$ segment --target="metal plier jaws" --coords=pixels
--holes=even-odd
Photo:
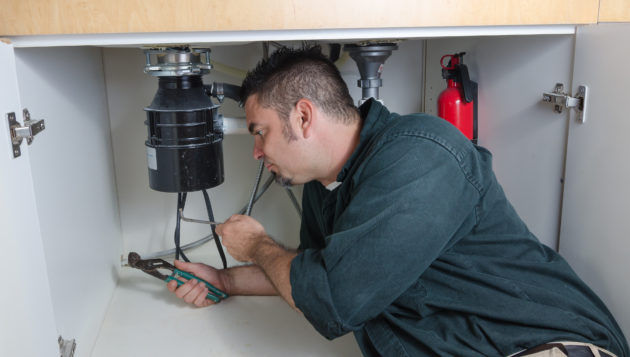
[[[190,273],[177,269],[171,264],[161,259],[150,259],[142,260],[139,254],[131,251],[128,256],[128,264],[133,268],[139,269],[146,273],[166,282],[170,282],[174,279],[179,287],[185,283],[176,277],[182,277],[189,280],[194,279],[205,284],[209,291],[207,298],[217,303],[230,296],[210,283],[203,280]],[[158,269],[164,269],[172,271],[169,275],[164,274],[159,272]]]

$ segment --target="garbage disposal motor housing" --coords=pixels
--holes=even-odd
[[[214,104],[208,94],[207,88],[203,86],[202,75],[210,72],[210,49],[181,47],[145,50],[146,60],[145,72],[159,78],[158,90],[151,104],[145,108],[147,118],[145,122],[148,134],[146,144],[150,188],[164,192],[192,192],[217,186],[224,182],[224,171],[222,145],[223,135],[222,117],[218,112],[219,105]]]

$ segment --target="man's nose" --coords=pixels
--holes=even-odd
[[[259,160],[263,158],[264,157],[264,153],[263,152],[257,144],[255,144],[254,147],[253,151],[253,155],[254,159]]]

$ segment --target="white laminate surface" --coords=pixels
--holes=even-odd
[[[575,34],[575,25],[508,25],[506,26],[474,26],[382,28],[336,29],[284,30],[229,31],[168,32],[146,33],[118,33],[42,35],[9,36],[8,38],[16,48],[25,47],[95,46],[134,47],[150,45],[173,44],[230,44],[263,41],[340,40],[344,42],[354,42],[362,40],[383,39],[401,39],[450,37],[487,36],[531,35]]]
[[[205,308],[194,308],[177,299],[160,281],[137,270],[122,268],[120,278],[93,352],[92,357],[161,356],[342,356],[362,356],[351,333],[333,341],[328,341],[317,332],[300,313],[294,311],[279,297],[231,297],[217,305]]]

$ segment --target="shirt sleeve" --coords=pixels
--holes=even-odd
[[[354,175],[348,205],[335,222],[333,234],[325,237],[327,244],[324,249],[306,249],[292,261],[291,270],[292,295],[297,306],[320,333],[330,339],[361,328],[366,322],[380,314],[413,284],[453,241],[458,239],[462,225],[474,225],[476,217],[474,213],[480,194],[462,156],[471,156],[476,151],[471,147],[466,155],[457,155],[446,147],[429,139],[412,135],[399,135],[380,144]]]

